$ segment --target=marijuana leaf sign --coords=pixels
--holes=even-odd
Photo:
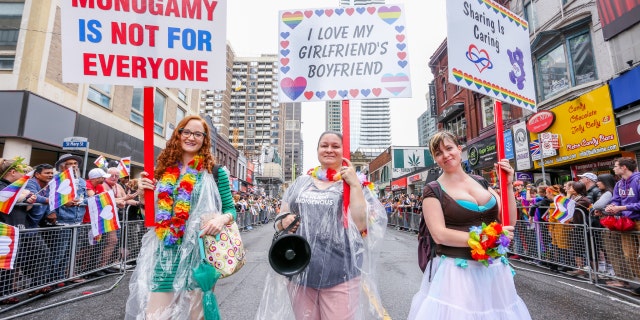
[[[411,166],[419,166],[421,163],[420,156],[417,156],[415,153],[408,157],[408,161]]]

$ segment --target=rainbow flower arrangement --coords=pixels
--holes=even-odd
[[[336,182],[341,180],[342,178],[340,173],[332,168],[324,169],[320,166],[316,167],[308,170],[307,174],[319,180],[324,181],[329,181]],[[363,187],[367,187],[370,191],[375,191],[375,184],[367,180],[366,175],[360,172],[357,172],[358,179]]]
[[[496,260],[501,260],[506,255],[510,241],[510,240],[507,236],[507,231],[502,229],[502,225],[496,222],[493,222],[488,225],[484,223],[480,226],[475,226],[470,228],[468,244],[471,248],[471,252],[472,258],[486,266],[493,263]]]
[[[180,166],[167,167],[158,184],[158,193],[156,223],[156,227],[155,231],[158,238],[167,246],[180,245],[184,236],[185,224],[189,217],[191,196],[199,173],[202,169],[203,163],[201,156],[197,156],[189,162],[185,173],[180,178]]]

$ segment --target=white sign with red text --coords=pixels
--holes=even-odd
[[[150,0],[146,1],[132,0],[109,1],[95,0],[62,0],[61,4],[63,81],[70,83],[83,83],[203,89],[224,89],[226,85],[226,0]]]

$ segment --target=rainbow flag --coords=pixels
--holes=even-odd
[[[12,183],[0,191],[0,212],[7,214],[11,212],[15,204],[20,200],[22,192],[26,186],[26,182],[33,176],[33,170],[27,174]]]
[[[76,195],[75,177],[73,172],[73,168],[68,168],[68,169],[55,175],[48,185],[50,190],[49,195],[49,210],[52,211],[61,206],[75,199]]]
[[[576,202],[562,195],[558,195],[554,197],[555,210],[551,214],[549,220],[551,222],[557,222],[564,223],[572,219],[574,212]]]
[[[108,162],[106,158],[104,156],[100,155],[94,162],[95,165],[99,168],[103,168],[106,172],[108,168]]]
[[[111,189],[110,191],[101,193],[89,198],[87,204],[90,216],[92,233],[94,237],[113,231],[120,229],[120,225],[118,219],[116,210],[117,210],[115,198],[113,191]]]
[[[0,269],[13,269],[18,249],[19,235],[19,230],[18,228],[4,223],[0,223]]]
[[[117,167],[120,172],[120,178],[125,177],[130,175],[130,167],[131,157],[125,157],[120,160]]]

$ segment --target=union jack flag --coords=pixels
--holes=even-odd
[[[540,158],[540,152],[541,152],[539,140],[537,139],[533,140],[529,143],[529,145],[530,153],[532,157],[533,160],[539,160]]]

